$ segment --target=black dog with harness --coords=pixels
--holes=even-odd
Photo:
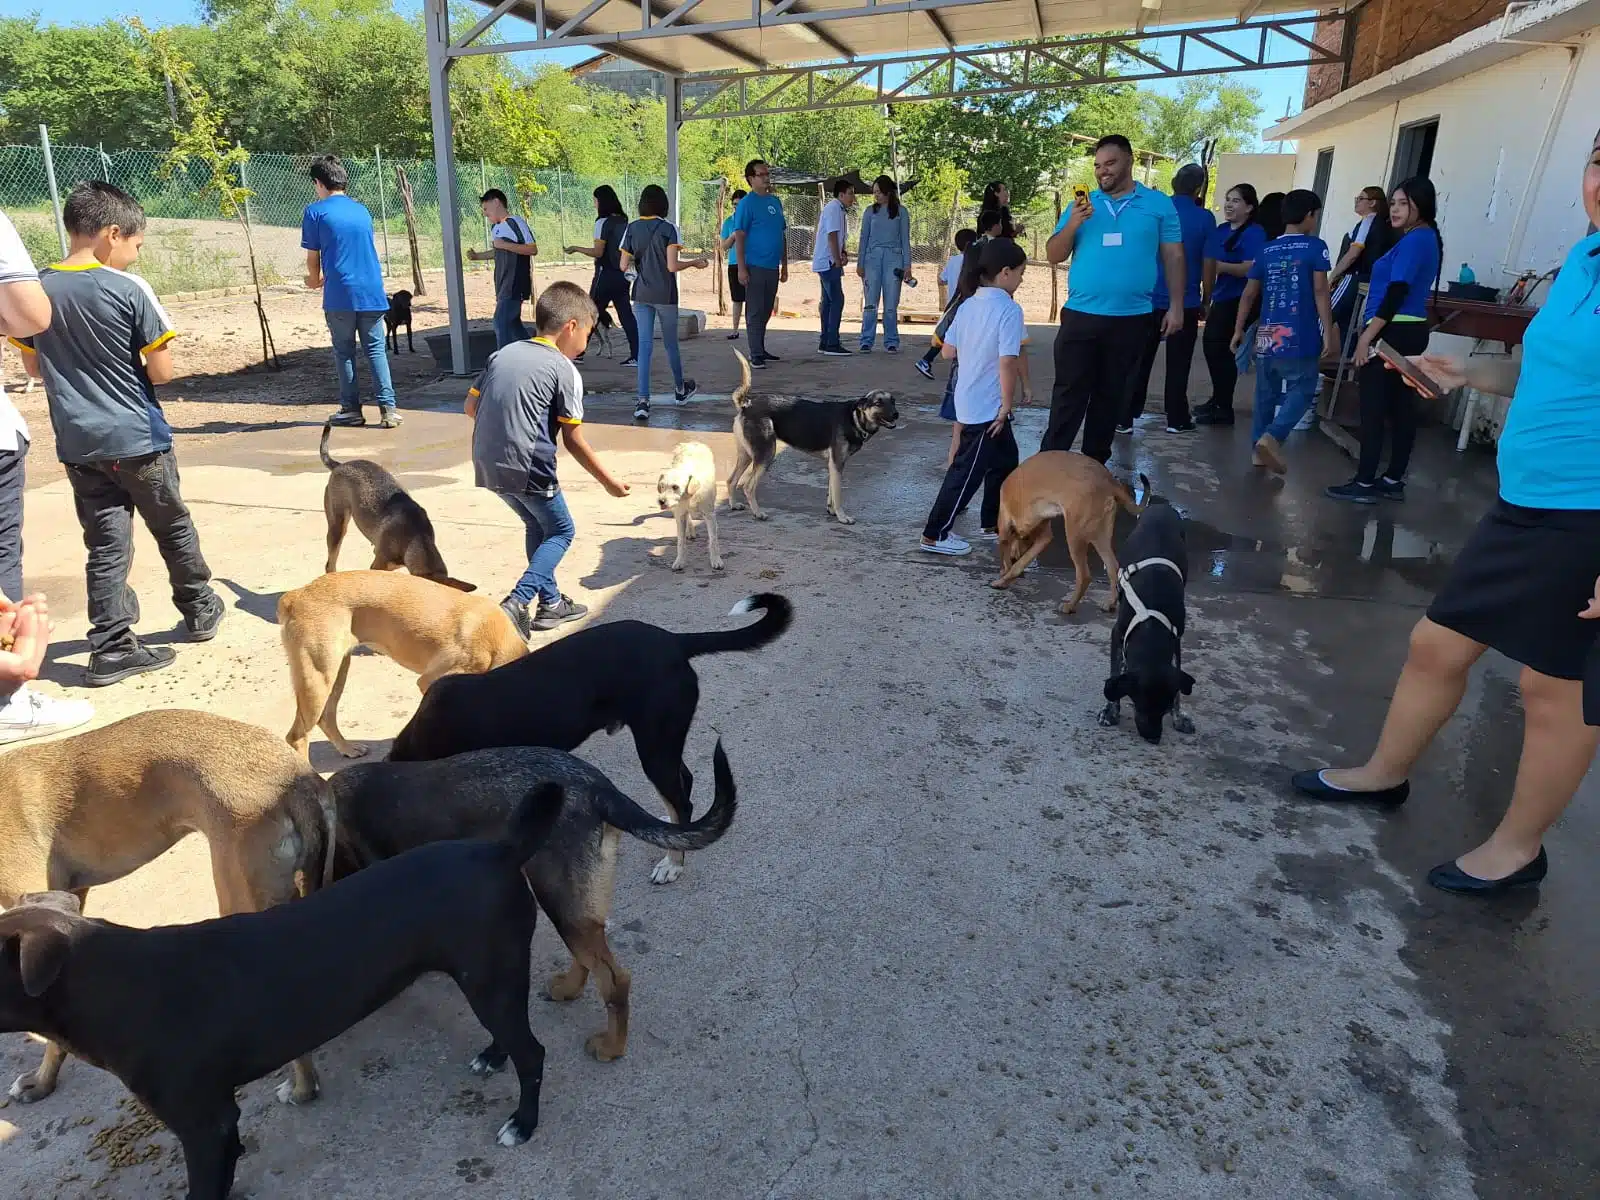
[[[1181,696],[1191,694],[1195,680],[1181,668],[1181,642],[1185,625],[1186,545],[1182,518],[1171,504],[1156,500],[1146,508],[1122,549],[1128,564],[1119,573],[1118,586],[1123,600],[1112,631],[1110,673],[1103,690],[1107,702],[1098,719],[1105,727],[1119,724],[1123,697],[1132,700],[1138,732],[1150,743],[1159,743],[1164,719],[1170,711],[1174,731],[1192,734],[1195,725],[1181,713]]]

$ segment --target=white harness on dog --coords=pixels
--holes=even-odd
[[[1154,620],[1167,628],[1175,638],[1180,637],[1172,622],[1165,614],[1148,608],[1131,585],[1131,579],[1139,571],[1147,567],[1162,566],[1169,568],[1183,578],[1183,572],[1177,563],[1165,558],[1146,558],[1121,569],[1118,579],[1118,586],[1134,613],[1124,633],[1124,644],[1135,627],[1145,620]]]

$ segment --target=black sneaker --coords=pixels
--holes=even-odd
[[[867,344],[863,344],[858,347],[856,352],[860,354],[867,354],[871,353],[873,349],[872,345]]]
[[[1114,432],[1120,435],[1133,433],[1133,423],[1125,420],[1116,425]]]
[[[676,400],[679,405],[684,403],[698,392],[698,382],[691,377],[684,381],[683,387],[675,391]]]
[[[925,359],[918,359],[915,364],[916,369],[920,375],[929,380],[933,380],[934,375],[931,363]]]
[[[184,616],[184,625],[189,640],[195,642],[205,642],[211,640],[216,636],[227,609],[221,598],[213,593],[208,603],[193,612]]]
[[[86,685],[93,687],[107,686],[138,675],[167,667],[175,661],[176,653],[170,646],[149,646],[137,643],[130,648],[91,655],[85,678]]]
[[[1215,409],[1202,409],[1194,415],[1195,425],[1218,426],[1232,426],[1235,422],[1235,415],[1231,410]]]
[[[1395,480],[1387,476],[1383,476],[1373,485],[1381,498],[1394,501],[1403,501],[1405,497],[1405,482],[1401,480]]]
[[[620,366],[625,368],[632,367],[637,367],[637,357],[630,355],[619,364]]]
[[[764,361],[771,362],[778,362],[783,360],[780,357],[770,352],[764,351],[762,357]]]
[[[558,603],[552,606],[546,604],[541,600],[536,617],[532,621],[531,628],[535,631],[550,631],[562,624],[577,620],[586,615],[588,611],[587,607],[573,601],[563,594]]]
[[[525,641],[530,640],[532,629],[532,621],[526,604],[517,600],[513,596],[508,596],[500,602],[500,609],[505,613],[520,637]]]
[[[1380,494],[1375,484],[1364,484],[1356,480],[1352,480],[1344,484],[1330,486],[1325,489],[1325,495],[1331,498],[1367,505],[1376,504]]]
[[[820,353],[825,356],[838,357],[849,357],[853,356],[853,352],[841,345],[839,346],[827,347],[821,348]]]
[[[327,418],[327,423],[335,426],[348,427],[360,427],[366,424],[365,418],[360,409],[341,409]]]
[[[573,361],[578,364],[584,363],[588,352],[580,352],[580,353]]]
[[[1176,434],[1195,432],[1196,428],[1195,422],[1191,420],[1180,424],[1169,423],[1166,428],[1167,433]]]
[[[650,414],[650,402],[646,399],[640,399],[636,404],[633,416],[635,421],[643,422],[648,421]]]
[[[749,360],[752,370],[762,370],[766,369],[767,360],[765,357],[757,356]]]
[[[899,354],[899,347],[897,346],[885,346],[885,352],[889,354]]]
[[[738,340],[741,336],[741,331],[736,329],[726,335],[727,340],[733,341],[734,340]]]

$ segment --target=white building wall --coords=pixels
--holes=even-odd
[[[1353,222],[1350,205],[1356,192],[1369,183],[1387,187],[1399,129],[1412,122],[1438,117],[1439,129],[1430,175],[1439,193],[1446,280],[1454,279],[1462,261],[1469,263],[1482,283],[1505,288],[1524,270],[1545,271],[1558,264],[1589,228],[1579,197],[1580,178],[1600,120],[1600,37],[1582,53],[1542,175],[1532,179],[1538,155],[1572,59],[1564,48],[1530,48],[1528,53],[1467,77],[1399,101],[1388,109],[1302,139],[1297,149],[1296,187],[1311,187],[1319,150],[1335,149],[1324,232],[1333,241]],[[1519,205],[1530,205],[1522,234],[1517,233]]]

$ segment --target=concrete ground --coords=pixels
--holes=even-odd
[[[721,628],[734,601],[758,589],[785,592],[798,608],[793,630],[756,655],[699,659],[703,698],[687,756],[707,799],[711,742],[721,732],[741,788],[731,833],[669,888],[649,885],[647,848],[628,846],[617,885],[612,946],[635,975],[630,1054],[603,1066],[581,1050],[603,1013],[592,993],[568,1007],[534,1000],[531,1025],[549,1050],[542,1126],[529,1146],[504,1151],[492,1139],[515,1094],[507,1076],[481,1082],[464,1068],[485,1037],[449,981],[429,978],[320,1052],[323,1098],[303,1110],[277,1105],[268,1079],[243,1088],[241,1194],[274,1197],[1040,1197],[1573,1197],[1597,1195],[1595,882],[1586,869],[1598,828],[1591,784],[1549,840],[1553,873],[1541,892],[1486,906],[1428,891],[1421,876],[1490,828],[1507,796],[1520,738],[1513,667],[1487,661],[1398,814],[1313,808],[1286,793],[1289,770],[1361,754],[1376,731],[1412,625],[1493,491],[1492,466],[1428,438],[1405,506],[1339,508],[1319,495],[1349,464],[1316,437],[1292,446],[1287,484],[1251,473],[1245,429],[1168,436],[1153,422],[1119,443],[1114,469],[1143,472],[1190,516],[1192,735],[1154,745],[1095,723],[1108,652],[1103,580],[1075,618],[1056,613],[1071,576],[1061,547],[1009,593],[992,592],[993,552],[935,561],[913,548],[949,439],[929,389],[899,359],[793,364],[815,334],[781,332],[773,346],[791,362],[760,379],[774,390],[800,390],[827,371],[844,394],[887,382],[908,396],[902,427],[871,442],[845,475],[851,529],[826,522],[822,466],[785,452],[763,491],[771,522],[722,513],[726,573],[710,573],[699,541],[684,575],[671,574],[672,520],[654,512],[654,480],[672,444],[691,434],[730,456],[726,399],[712,396],[633,427],[626,393],[591,398],[590,439],[635,492],[616,501],[568,465],[566,484],[580,532],[560,578],[602,620],[636,616],[682,630]],[[231,614],[215,644],[181,648],[175,668],[91,695],[106,721],[154,706],[201,707],[283,731],[292,708],[274,617],[278,594],[313,577],[323,560],[316,407],[303,420],[180,445],[184,487]],[[0,1110],[0,1166],[15,1196],[154,1198],[183,1192],[175,1145],[106,1074],[72,1061],[46,1102]],[[499,595],[519,573],[520,530],[496,499],[472,488],[465,418],[431,404],[459,390],[417,387],[402,431],[340,431],[335,453],[385,461],[431,512],[451,571]],[[51,593],[63,628],[46,687],[83,692],[82,550],[64,482],[49,479],[27,496],[29,583]],[[194,840],[91,898],[90,913],[139,925],[190,920],[215,913],[203,846]],[[340,713],[345,732],[380,751],[416,705],[415,681],[384,658],[357,659]],[[596,737],[582,752],[645,804],[658,808],[627,738]],[[154,641],[174,622],[154,548],[141,531],[134,577]],[[0,1078],[33,1066],[37,1046],[0,1036]],[[710,339],[690,346],[709,389],[726,348]],[[537,975],[565,960],[544,923],[535,938]],[[1033,375],[1047,396],[1049,329],[1036,329]],[[1038,443],[1043,410],[1019,418],[1024,452]],[[320,739],[312,755],[321,770],[341,763]],[[623,382],[602,363],[590,386]]]

